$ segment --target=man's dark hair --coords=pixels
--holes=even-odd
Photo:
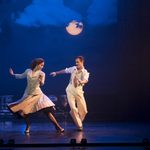
[[[78,59],[82,62],[83,62],[84,64],[85,60],[83,56],[77,56],[76,59]]]

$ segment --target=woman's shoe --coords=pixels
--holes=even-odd
[[[26,128],[28,129],[24,129],[26,130],[24,131],[26,135],[27,134],[30,133],[30,128]]]
[[[60,133],[64,133],[65,130],[62,128],[57,131]]]
[[[56,131],[59,133],[63,133],[64,131],[64,129],[60,127],[56,127]]]

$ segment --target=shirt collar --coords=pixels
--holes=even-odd
[[[81,72],[84,72],[85,68],[83,67],[81,70]],[[77,66],[76,69],[77,71]]]

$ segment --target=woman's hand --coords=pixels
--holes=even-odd
[[[56,72],[54,72],[50,73],[51,76],[54,77],[57,75]]]
[[[43,78],[40,74],[39,78],[39,82],[41,86],[45,83],[43,83]]]
[[[10,75],[14,76],[14,72],[12,68],[10,68],[9,71]]]

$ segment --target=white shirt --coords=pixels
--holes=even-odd
[[[76,66],[72,66],[74,67],[70,67],[65,69],[65,73],[71,74],[70,81],[71,84],[73,84],[73,81],[76,76],[77,79],[84,80],[88,81],[89,77],[89,73],[84,67],[82,70],[78,71]]]

